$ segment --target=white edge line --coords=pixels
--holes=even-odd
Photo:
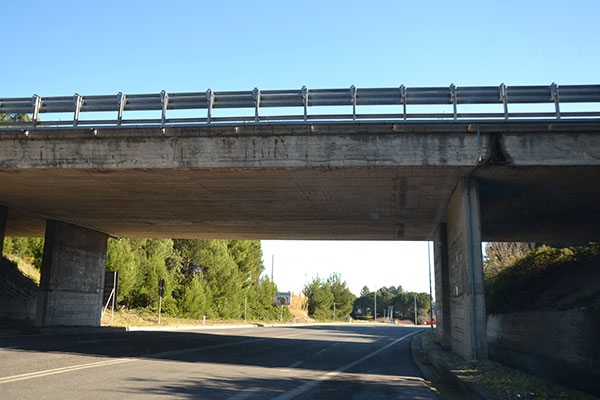
[[[0,378],[0,385],[6,383],[41,377],[84,369],[104,366],[128,362],[145,360],[150,359],[159,359],[162,357],[167,356],[201,351],[257,342],[267,340],[267,338],[258,338],[231,343],[227,343],[193,348],[188,348],[177,350],[146,355],[143,355],[121,359],[112,359],[84,364],[64,367],[11,376]]]

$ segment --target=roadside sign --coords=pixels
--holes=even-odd
[[[164,287],[165,283],[165,281],[164,279],[160,279],[159,284],[159,295],[160,297],[164,296],[165,291]]]
[[[291,305],[291,292],[275,292],[274,300],[274,304],[277,305],[281,306],[286,305]]]
[[[159,302],[158,319],[158,323],[160,326],[161,320],[161,314],[162,302],[162,298],[164,295],[165,291],[164,287],[165,285],[165,281],[164,279],[160,279],[159,282]]]

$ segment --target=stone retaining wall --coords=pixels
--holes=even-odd
[[[488,349],[490,358],[512,367],[520,369],[538,376],[548,378],[566,386],[600,395],[600,336],[600,312],[596,310],[573,309],[562,311],[541,311],[488,315],[487,320],[487,329]]]

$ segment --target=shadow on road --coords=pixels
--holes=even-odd
[[[151,385],[143,384],[147,376],[143,370],[133,377],[122,377],[128,382],[123,388],[114,390],[120,392],[155,395],[173,395],[186,398],[198,398],[201,392],[202,398],[228,398],[235,395],[239,398],[273,397],[310,383],[319,382],[311,391],[311,398],[335,399],[342,398],[382,398],[434,398],[426,391],[410,355],[410,340],[396,340],[419,329],[410,327],[349,325],[345,326],[303,326],[284,328],[251,328],[229,332],[225,330],[207,332],[157,331],[30,335],[0,337],[0,350],[8,349],[12,352],[66,354],[162,361],[177,361],[171,368],[182,370],[181,363],[189,365],[182,375],[147,378]],[[377,356],[377,361],[355,362],[396,341]]]
[[[223,398],[232,400],[246,398],[271,398],[288,393],[290,389],[312,384],[313,380],[298,378],[281,377],[269,379],[248,377],[248,378],[232,380],[215,378],[197,379],[189,379],[175,383],[169,381],[152,390],[138,389],[131,389],[125,392],[132,395],[143,393],[153,396],[172,396],[178,398],[187,398],[191,399],[206,398],[210,399]],[[345,374],[342,376],[324,381],[310,392],[310,398],[327,400],[336,399],[406,399],[433,399],[430,392],[425,391],[420,379],[411,377],[396,377],[392,379],[387,375],[385,379],[373,380],[361,379],[358,374]],[[137,379],[134,384],[155,384],[156,382]],[[303,398],[302,394],[297,398]]]

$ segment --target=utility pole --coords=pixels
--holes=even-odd
[[[272,255],[272,266],[271,277],[271,281],[274,282],[274,259],[275,255],[273,253]]]
[[[417,298],[415,293],[414,298],[414,304],[415,316],[415,320],[414,324],[417,325]]]
[[[336,318],[336,304],[334,301],[333,306],[333,319],[335,322]]]
[[[377,316],[377,310],[376,312],[377,304],[377,293],[375,290],[374,295],[375,295],[374,300],[374,322],[376,322]]]

